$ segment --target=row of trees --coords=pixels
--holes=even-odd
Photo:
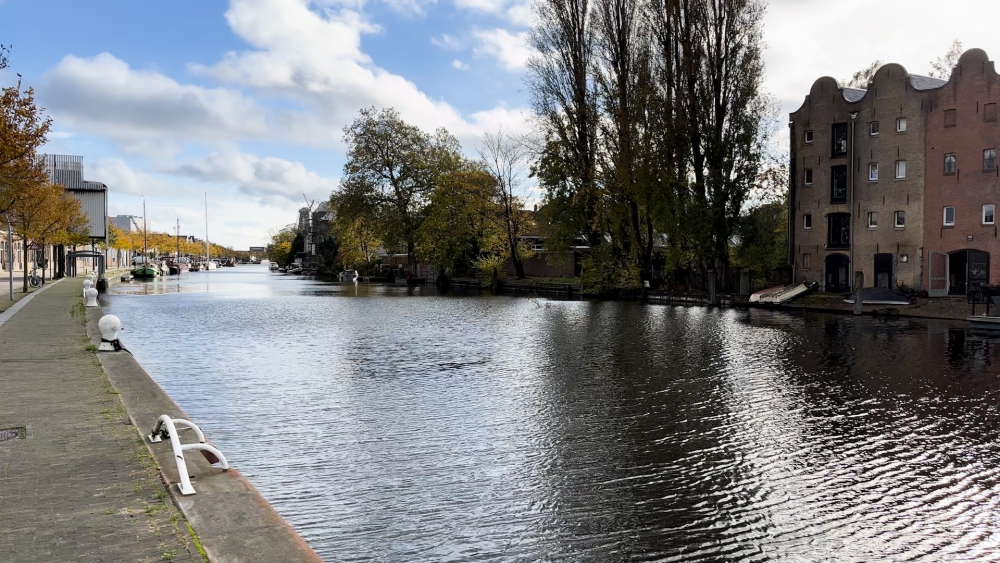
[[[52,122],[35,103],[33,88],[23,88],[19,79],[15,85],[5,88],[0,93],[0,218],[10,224],[22,241],[23,264],[29,263],[29,242],[42,246],[49,244],[82,244],[88,242],[87,221],[79,202],[60,186],[50,183],[38,150],[45,142]],[[0,44],[0,74],[8,68],[8,50]],[[22,291],[28,292],[27,266],[22,281]],[[14,241],[7,241],[10,249]]]
[[[587,282],[598,291],[634,288],[651,275],[654,247],[665,247],[666,270],[727,271],[734,263],[734,246],[739,246],[743,227],[758,229],[760,221],[746,221],[759,206],[781,207],[763,197],[754,197],[768,168],[767,148],[777,107],[763,92],[762,21],[765,6],[761,0],[538,0],[535,4],[536,22],[529,39],[537,55],[530,60],[528,80],[541,141],[534,173],[546,195],[544,221],[558,227],[550,245],[584,232],[592,248]]]
[[[204,256],[205,246],[203,242],[193,242],[184,237],[178,241],[177,236],[167,233],[148,230],[144,233],[142,227],[138,227],[126,233],[113,225],[109,225],[109,234],[107,246],[114,249],[125,250],[141,254],[145,247],[149,257],[155,257],[165,253],[174,253],[179,247],[181,255]],[[235,255],[233,249],[210,243],[210,258],[228,257]]]
[[[341,265],[370,270],[378,260],[377,248],[407,255],[411,266],[418,260],[436,266],[447,276],[477,274],[490,278],[502,273],[509,259],[518,277],[524,277],[523,260],[531,254],[521,239],[532,227],[533,215],[524,209],[523,187],[527,150],[524,141],[502,130],[485,135],[477,160],[464,157],[457,139],[442,128],[430,134],[403,121],[395,110],[370,108],[361,111],[359,117],[343,131],[349,154],[338,190],[332,194],[330,204],[335,217],[332,228]],[[294,244],[286,232],[283,240],[274,239],[271,244]]]

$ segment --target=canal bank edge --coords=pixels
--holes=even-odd
[[[147,437],[160,415],[189,419],[187,415],[127,352],[105,352],[96,354],[110,382],[119,395],[130,420],[142,436],[176,505],[192,527],[210,561],[224,563],[323,562],[322,560],[260,494],[238,470],[232,467],[226,472],[212,466],[198,452],[190,451],[184,457],[197,495],[182,496],[176,486],[179,476],[169,441],[152,444]],[[96,346],[101,340],[97,322],[105,314],[102,307],[87,309],[87,331],[90,341]],[[206,429],[206,438],[210,442],[210,429]]]

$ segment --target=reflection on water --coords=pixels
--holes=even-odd
[[[997,341],[969,336],[963,327],[942,322],[669,307],[621,303],[436,295],[434,289],[332,284],[275,274],[248,266],[162,284],[163,291],[117,289],[109,307],[127,326],[126,343],[140,361],[326,561],[758,561],[997,560],[1000,460]]]

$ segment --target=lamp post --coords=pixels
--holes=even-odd
[[[13,254],[13,247],[12,228],[9,217],[6,217],[7,227],[7,238],[9,262],[8,266],[9,278],[9,300],[14,302],[14,294],[13,289],[14,285],[13,276],[14,259]]]
[[[12,228],[9,215],[9,211],[16,201],[16,198],[11,200],[10,204],[7,207],[7,211],[4,215],[7,223],[7,242],[9,253],[9,262],[8,266],[9,278],[9,300],[14,301],[14,295],[13,286],[14,288],[13,274],[14,256],[13,247]]]
[[[856,119],[859,113],[859,111],[849,111],[851,136],[851,141],[850,158],[848,166],[850,187],[850,197],[851,207],[849,228],[850,244],[849,256],[851,272],[855,271],[854,250],[855,244],[854,229],[856,221],[855,198],[855,171],[851,170],[855,165],[854,161],[855,141],[855,129]],[[854,278],[849,276],[849,281],[855,293],[855,301],[860,300],[860,288],[855,287]]]

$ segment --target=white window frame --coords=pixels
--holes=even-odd
[[[812,215],[808,213],[803,215],[803,230],[812,230]]]
[[[945,206],[943,209],[943,226],[955,226],[955,206]],[[950,223],[948,220],[948,211],[951,210],[952,219]]]
[[[878,223],[878,213],[873,211],[869,211],[866,216],[867,228],[871,230],[877,229]]]
[[[897,160],[895,164],[895,179],[906,179],[906,160]],[[902,171],[902,174],[899,172]]]
[[[894,228],[899,229],[905,229],[905,211],[901,210],[894,211]],[[899,220],[902,218],[902,221]]]
[[[907,129],[906,117],[901,117],[896,119],[896,133],[906,133]]]
[[[804,174],[804,186],[813,186],[813,169],[805,169]]]
[[[804,133],[804,143],[807,144],[812,144],[813,142],[813,130],[806,130]]]
[[[995,211],[996,211],[995,204],[984,204],[982,208],[982,221],[983,225],[994,225],[996,220]],[[989,213],[990,220],[987,222],[987,210]]]
[[[869,124],[869,133],[871,137],[877,137],[879,134],[879,121],[870,121]]]
[[[957,157],[956,153],[946,153],[944,156],[944,174],[949,175],[955,174],[957,170]],[[952,158],[952,169],[950,172],[948,169],[948,157]]]
[[[874,182],[878,181],[878,163],[869,163],[869,181]]]

